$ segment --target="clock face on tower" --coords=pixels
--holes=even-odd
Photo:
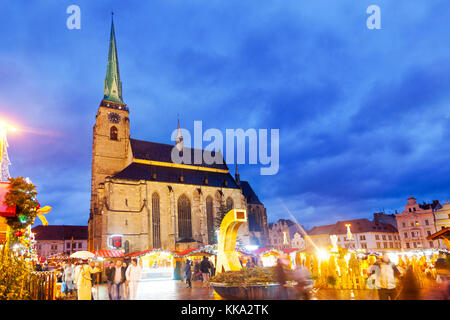
[[[120,122],[121,118],[119,114],[115,113],[109,113],[108,116],[109,120],[111,123],[115,123],[116,124]]]

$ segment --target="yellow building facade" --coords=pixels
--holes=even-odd
[[[450,227],[450,204],[447,200],[447,203],[443,204],[441,209],[435,211],[434,216],[435,214],[435,222],[437,231],[439,231],[447,227]]]

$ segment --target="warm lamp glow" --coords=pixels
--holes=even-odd
[[[6,131],[10,131],[14,132],[17,131],[17,128],[13,126],[2,121],[0,121],[0,131],[2,134],[6,132]]]
[[[321,249],[320,248],[317,252],[317,254],[320,260],[324,260],[328,259],[328,254],[325,250]]]

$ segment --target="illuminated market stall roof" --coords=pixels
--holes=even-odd
[[[155,248],[151,248],[153,249],[147,249],[142,251],[138,251],[126,254],[125,257],[140,257],[150,253],[154,253],[165,252],[169,253],[175,256],[177,255],[176,251],[166,251],[161,249]]]
[[[436,233],[429,235],[431,236],[427,236],[427,240],[438,240],[445,237],[446,238],[450,238],[450,227],[449,227],[442,229]]]
[[[95,251],[90,251],[93,253],[98,257],[109,258],[121,258],[125,256],[121,250],[97,250]]]

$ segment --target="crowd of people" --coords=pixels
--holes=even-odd
[[[107,286],[107,295],[110,300],[135,300],[142,275],[142,268],[137,259],[106,261],[103,265],[98,261],[76,260],[47,264],[47,263],[35,265],[35,271],[56,271],[58,282],[61,282],[61,293],[68,298],[75,298],[81,300],[91,300],[100,299],[99,286],[105,279]],[[430,263],[410,263],[408,259],[402,260],[396,264],[391,261],[387,253],[380,256],[372,255],[367,257],[368,267],[363,270],[366,283],[366,289],[376,290],[378,298],[382,300],[416,300],[420,299],[421,286],[417,276],[418,270],[431,281],[442,284],[444,297],[450,298],[450,282],[448,278],[449,271],[446,276],[435,271],[447,268],[444,257],[439,258],[430,265]],[[294,269],[288,272],[290,268],[288,260],[280,257],[275,267],[275,276],[278,283],[282,284],[278,299],[289,299],[288,287],[293,287],[297,299],[310,299],[315,287],[311,269],[301,264],[297,264]],[[200,261],[186,260],[180,271],[187,288],[192,288],[192,281],[202,281],[202,287],[210,288],[210,278],[215,275],[215,266],[206,255]],[[262,267],[262,260],[254,257],[241,262],[242,268],[249,268]]]
[[[104,262],[103,267],[99,261],[77,260],[66,261],[50,263],[36,264],[34,268],[35,271],[56,271],[57,282],[61,283],[61,293],[63,297],[70,299],[75,298],[79,300],[96,300],[100,298],[99,289],[99,285],[103,282],[102,273],[104,272],[107,284],[108,296],[109,300],[132,300],[136,299],[138,284],[141,278],[141,273],[142,267],[138,264],[137,259],[133,259],[128,263],[122,260]]]
[[[215,274],[215,269],[213,264],[209,261],[208,257],[204,256],[200,263],[198,261],[194,263],[190,260],[186,260],[185,265],[183,271],[184,278],[186,282],[186,288],[192,288],[192,280],[202,280],[202,287],[210,287],[209,279]]]
[[[427,285],[430,286],[430,283],[435,283],[440,290],[441,298],[450,299],[450,282],[448,278],[448,266],[444,265],[442,257],[437,259],[436,266],[429,263],[418,264],[406,263],[400,259],[400,263],[396,264],[392,262],[388,255],[385,252],[382,256],[369,255],[369,266],[367,270],[366,288],[376,290],[378,299],[383,300],[421,300],[421,288],[417,273],[420,272],[426,275]],[[310,299],[314,286],[314,281],[311,273],[309,269],[302,265],[297,265],[293,273],[287,273],[288,263],[285,259],[279,258],[275,267],[275,273],[277,282],[282,284],[278,298],[282,300],[288,298],[287,282],[292,282],[297,283],[293,286],[296,291],[297,297],[301,299]],[[444,274],[435,271],[441,269]],[[438,266],[440,262],[443,266]]]

